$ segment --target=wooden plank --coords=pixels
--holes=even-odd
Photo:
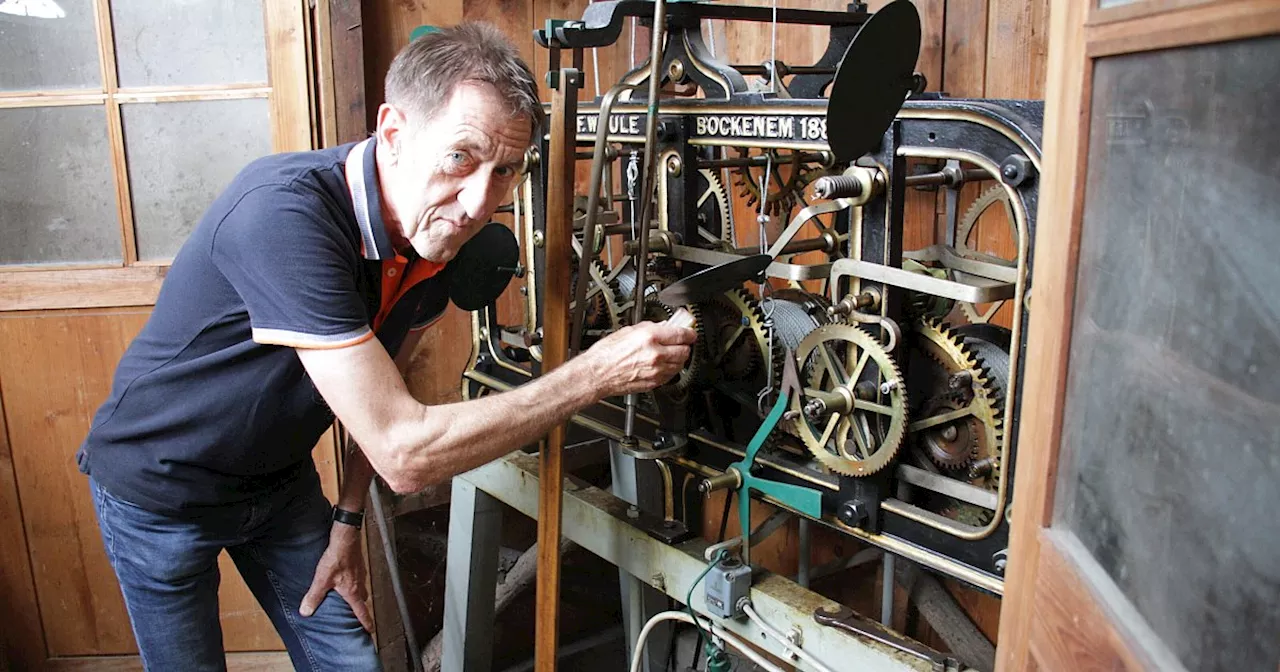
[[[273,146],[276,151],[299,151],[311,148],[311,119],[309,99],[309,59],[306,47],[304,2],[280,0],[264,3],[264,22],[268,62],[268,76],[272,92],[270,97]]]
[[[0,339],[7,345],[0,353],[0,388],[3,394],[18,493],[24,504],[24,528],[27,536],[40,617],[51,656],[134,653],[136,649],[116,579],[106,559],[85,477],[77,471],[73,456],[88,429],[91,417],[107,394],[117,360],[148,317],[144,309],[87,313],[48,313],[0,317]],[[224,555],[221,598],[224,639],[229,650],[283,648],[270,624]]]
[[[24,502],[24,521],[43,627],[51,656],[121,653],[136,651],[115,577],[105,557],[86,478],[77,472],[73,456],[87,430],[92,415],[108,391],[116,360],[146,320],[145,310],[79,317],[72,315],[0,318],[0,337],[7,346],[0,351],[0,377],[19,493]]]
[[[1158,668],[1143,659],[1126,644],[1126,637],[1116,630],[1117,616],[1100,606],[1099,596],[1079,574],[1076,563],[1066,557],[1056,541],[1055,535],[1042,532],[1040,540],[1040,561],[1035,588],[1036,617],[1032,620],[1030,644],[1033,657],[1039,665],[1050,670],[1145,670]]]
[[[428,2],[398,2],[391,0],[378,0],[365,3],[362,23],[365,33],[371,37],[365,45],[365,59],[367,115],[367,128],[374,128],[376,111],[384,99],[384,82],[386,73],[397,52],[407,44],[412,30],[421,25],[453,26],[462,20],[464,0],[432,0]]]
[[[560,86],[553,94],[550,124],[551,136],[548,160],[546,255],[544,278],[544,332],[542,370],[546,374],[564,364],[568,350],[569,263],[571,247],[573,208],[574,154],[574,132],[577,86],[569,81],[570,68],[560,70]],[[563,480],[562,457],[566,429],[563,424],[552,429],[539,454],[538,554],[536,592],[537,626],[535,634],[535,664],[540,672],[555,672],[559,630],[561,513]]]
[[[1048,48],[1047,33],[1047,0],[989,0],[988,18],[985,95],[994,98],[1037,99],[1044,97],[1044,91]]]
[[[335,130],[334,134],[335,142],[339,144],[357,141],[367,136],[368,128],[366,102],[365,44],[362,18],[362,6],[360,0],[327,0],[330,14],[329,35],[331,42],[330,62],[333,84],[333,98]]]
[[[1153,16],[1144,16],[1120,22],[1088,27],[1085,35],[1088,57],[1098,57],[1187,45],[1205,44],[1272,34],[1280,32],[1280,7],[1270,0],[1243,0],[1235,2],[1224,2],[1196,6]]]
[[[140,658],[136,656],[91,656],[93,657],[53,658],[46,662],[42,668],[51,672],[134,672],[143,670]],[[294,669],[287,653],[254,652],[256,653],[233,653],[227,655],[227,672],[288,672]]]
[[[121,92],[116,94],[114,98],[118,103],[145,103],[226,100],[253,98],[270,98],[273,90],[269,87],[237,87],[225,89],[199,89],[183,91],[157,91]],[[307,127],[311,125],[308,120]]]
[[[3,399],[0,399],[0,604],[5,605],[8,625],[0,630],[0,668],[8,669],[7,665],[13,665],[17,669],[35,668],[45,657],[45,644],[39,618],[39,610],[31,568],[26,535],[22,522],[23,516],[7,427],[5,422]]]
[[[106,307],[113,306],[141,306],[154,304],[168,267],[148,266],[136,266],[125,268],[31,271],[0,273],[0,311],[16,311],[48,309]]]
[[[947,0],[945,16],[945,44],[943,60],[943,78],[939,89],[957,97],[981,97],[985,94],[988,15],[988,0]]]
[[[1054,0],[1051,13],[1052,47],[1048,63],[1051,77],[1048,88],[1035,265],[1037,278],[1031,291],[1036,318],[1030,322],[1023,394],[1024,408],[1018,441],[1020,449],[1016,470],[1017,502],[1013,513],[1005,594],[1001,611],[1000,647],[997,652],[997,670],[1010,671],[1026,669],[1039,553],[1038,533],[1051,520],[1070,334],[1070,318],[1073,302],[1079,223],[1082,207],[1084,146],[1088,135],[1088,64],[1081,39],[1085,5],[1074,0]]]

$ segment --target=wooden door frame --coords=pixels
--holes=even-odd
[[[1082,0],[1051,0],[1044,162],[1035,263],[1036,275],[1031,301],[1036,310],[1028,332],[1028,353],[1016,480],[1017,487],[1010,542],[1010,562],[1001,614],[997,670],[1073,669],[1087,658],[1090,669],[1155,669],[1154,661],[1135,643],[1151,637],[1130,605],[1114,603],[1094,589],[1093,562],[1067,536],[1052,530],[1072,325],[1088,148],[1093,62],[1097,58],[1182,46],[1221,42],[1280,33],[1280,7],[1266,0],[1152,0],[1103,10]]]

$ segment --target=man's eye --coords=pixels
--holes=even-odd
[[[458,151],[454,151],[449,154],[449,158],[452,163],[456,165],[462,165],[466,159],[466,155],[462,152]]]
[[[496,170],[496,174],[500,177],[506,178],[514,176],[516,171],[512,167],[503,166],[505,167],[500,167]]]

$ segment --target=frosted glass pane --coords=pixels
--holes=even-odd
[[[120,87],[208,85],[230,83],[267,82],[267,66],[262,3],[250,0],[112,0],[111,7]]]
[[[1063,428],[1056,524],[1072,531],[1154,633],[1189,671],[1273,670],[1280,656],[1280,541],[1275,520],[1280,507],[1280,270],[1280,122],[1274,112],[1280,104],[1280,36],[1104,58],[1095,67],[1079,267]]]
[[[121,262],[122,248],[104,108],[95,106],[0,109],[0,147],[4,157],[0,162],[0,264],[33,264],[79,262]]]
[[[268,101],[263,98],[232,100],[125,104],[121,108],[139,259],[158,260],[172,258],[212,201],[247,163],[272,151]]]
[[[101,89],[101,75],[93,0],[0,0],[0,90],[7,91],[78,88]]]

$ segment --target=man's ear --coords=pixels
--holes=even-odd
[[[407,131],[407,120],[402,111],[388,103],[382,103],[379,108],[377,115],[375,136],[379,153],[393,163],[397,160],[400,147],[402,141],[401,134]]]

